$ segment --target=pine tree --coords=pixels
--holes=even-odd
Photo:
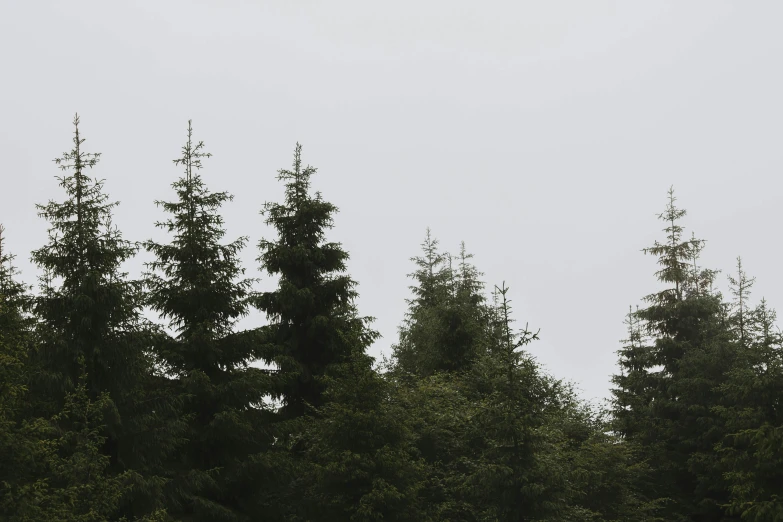
[[[416,284],[410,287],[414,297],[406,301],[409,307],[405,321],[400,330],[400,339],[393,349],[398,371],[412,375],[427,376],[440,371],[460,372],[467,369],[490,347],[488,310],[483,293],[484,283],[479,279],[482,275],[470,261],[473,256],[467,252],[463,241],[460,249],[458,266],[454,268],[452,256],[438,251],[438,242],[427,228],[427,235],[422,245],[423,255],[411,259],[419,268],[408,276],[413,278]]]
[[[735,297],[733,322],[742,345],[735,363],[726,381],[720,388],[726,399],[718,411],[726,423],[728,435],[716,448],[721,457],[722,470],[727,478],[731,495],[728,508],[729,512],[751,522],[773,522],[783,516],[783,500],[779,485],[783,479],[783,414],[780,407],[780,398],[783,394],[783,337],[774,327],[776,315],[763,298],[753,310],[748,305],[747,300],[743,298],[743,307],[738,306],[740,297],[751,285],[752,281],[739,268],[738,279],[731,279]]]
[[[84,141],[79,132],[79,119],[77,115],[74,119],[74,148],[54,161],[64,171],[73,170],[72,174],[57,178],[69,198],[61,203],[51,201],[46,205],[38,205],[39,215],[50,222],[49,244],[33,252],[32,259],[46,274],[42,295],[36,301],[35,310],[44,328],[55,335],[56,339],[42,347],[45,360],[44,370],[53,394],[75,389],[79,374],[79,355],[84,356],[90,378],[86,388],[93,398],[105,391],[111,391],[114,399],[134,384],[145,368],[143,354],[137,347],[128,347],[126,335],[137,318],[138,286],[124,279],[119,267],[136,253],[136,248],[125,240],[111,222],[111,211],[118,203],[109,202],[101,181],[89,179],[86,172],[98,163],[101,154],[83,152],[82,147]]]
[[[614,390],[616,427],[627,441],[641,450],[640,456],[656,467],[650,498],[669,499],[669,503],[661,515],[668,520],[722,520],[722,505],[726,497],[725,487],[716,471],[713,447],[724,435],[724,427],[713,409],[721,404],[721,395],[716,391],[732,363],[733,351],[730,333],[726,327],[721,296],[712,290],[715,272],[698,267],[698,258],[704,242],[693,238],[683,241],[680,222],[686,212],[676,207],[674,193],[670,188],[668,205],[659,218],[666,223],[667,240],[643,251],[657,257],[660,269],[655,276],[668,287],[644,298],[649,306],[633,314],[643,325],[653,344],[644,347],[636,340],[621,353],[621,364],[627,372],[614,378],[618,388]]]
[[[339,243],[325,242],[325,231],[331,228],[336,207],[323,199],[320,193],[311,194],[311,179],[317,169],[301,164],[301,146],[297,143],[294,154],[293,170],[279,170],[278,180],[285,183],[285,203],[266,203],[261,213],[266,217],[266,223],[276,229],[278,238],[273,241],[264,239],[259,242],[260,255],[258,261],[270,276],[280,276],[277,289],[256,295],[256,307],[265,313],[271,322],[266,329],[266,342],[270,352],[269,360],[277,366],[280,379],[276,395],[283,402],[279,413],[286,419],[298,418],[323,405],[324,384],[321,378],[332,364],[348,362],[355,353],[363,353],[376,336],[367,327],[371,318],[359,318],[353,302],[357,296],[356,283],[345,273],[348,256]]]
[[[538,332],[529,331],[527,326],[519,333],[512,331],[511,302],[507,297],[508,289],[504,284],[497,288],[496,329],[499,333],[498,343],[473,371],[473,379],[480,382],[479,387],[488,391],[484,397],[475,427],[483,434],[484,441],[476,459],[479,464],[469,480],[478,495],[474,502],[481,507],[482,519],[509,521],[556,518],[566,509],[567,495],[565,484],[566,469],[563,452],[558,451],[557,440],[560,435],[549,427],[553,417],[560,409],[560,384],[542,375],[536,361],[522,348],[538,339]]]
[[[432,374],[434,370],[441,362],[436,351],[441,336],[440,325],[435,311],[443,309],[448,301],[453,277],[450,267],[445,264],[449,256],[439,251],[438,240],[432,237],[430,229],[427,228],[425,239],[421,246],[424,255],[411,258],[418,268],[408,276],[413,278],[416,284],[409,287],[414,298],[406,300],[409,308],[399,334],[399,341],[393,348],[393,356],[396,362],[397,370],[412,375],[426,376]]]
[[[156,329],[141,318],[143,299],[141,282],[129,280],[120,266],[136,254],[137,247],[124,239],[112,222],[112,209],[119,203],[111,202],[103,190],[103,181],[90,179],[86,173],[97,165],[101,154],[84,152],[78,115],[74,119],[73,148],[54,161],[66,174],[58,179],[67,196],[65,201],[38,205],[39,215],[50,222],[49,243],[32,253],[32,259],[43,272],[41,292],[34,299],[34,313],[37,320],[36,348],[30,362],[35,368],[31,388],[32,415],[48,418],[62,411],[67,397],[73,394],[82,378],[86,402],[105,405],[102,453],[107,456],[111,473],[117,474],[133,469],[140,490],[144,490],[146,480],[154,480],[153,476],[141,477],[137,473],[149,474],[148,464],[169,446],[160,436],[154,444],[144,444],[158,419],[146,412],[147,386],[151,369],[149,350],[156,336]],[[150,499],[149,510],[157,509],[157,502]],[[154,496],[154,486],[145,488]]]
[[[113,408],[112,401],[107,393],[101,393],[95,401],[89,398],[83,355],[77,362],[80,367],[76,388],[65,393],[62,410],[49,419],[33,417],[26,384],[35,370],[29,358],[35,343],[34,323],[28,312],[30,300],[26,287],[14,279],[16,272],[11,264],[13,257],[4,250],[3,228],[0,224],[0,518],[14,522],[30,522],[42,520],[60,520],[68,522],[104,521],[115,515],[122,500],[132,492],[132,473],[125,472],[118,475],[109,469],[110,458],[103,450],[106,439],[104,432],[104,412]],[[137,520],[162,521],[164,513],[158,512]]]
[[[259,337],[255,331],[235,331],[235,322],[247,314],[252,279],[238,279],[243,273],[238,256],[247,239],[243,237],[227,244],[219,243],[225,233],[218,209],[233,197],[224,192],[210,193],[199,173],[203,158],[208,158],[203,142],[194,142],[190,121],[181,157],[173,161],[184,168],[184,175],[172,184],[178,199],[173,202],[156,201],[171,217],[156,224],[174,236],[170,244],[147,241],[143,246],[156,257],[147,267],[148,304],[165,319],[174,334],[156,347],[157,361],[173,384],[174,393],[185,396],[183,414],[187,424],[187,443],[178,453],[177,460],[169,463],[173,482],[169,490],[171,513],[185,520],[245,520],[242,512],[249,486],[242,463],[265,448],[269,442],[264,397],[269,391],[269,379],[264,370],[249,366],[259,355]]]

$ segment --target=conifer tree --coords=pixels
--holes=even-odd
[[[3,226],[0,224],[0,519],[16,522],[30,522],[42,520],[59,520],[67,522],[108,520],[116,514],[122,500],[132,492],[132,473],[125,472],[118,475],[109,469],[109,456],[103,450],[106,438],[103,429],[105,411],[112,409],[112,401],[105,391],[92,401],[89,397],[83,356],[79,356],[80,371],[75,388],[65,393],[62,410],[49,419],[33,417],[34,408],[30,408],[27,384],[35,370],[29,359],[36,340],[33,321],[28,312],[30,298],[24,285],[15,280],[16,272],[12,265],[12,256],[4,250]],[[162,521],[165,514],[159,511],[135,520]]]
[[[17,272],[12,263],[14,258],[5,248],[4,226],[0,223],[0,377],[0,417],[4,426],[10,426],[23,404],[23,396],[26,392],[25,379],[25,363],[33,346],[33,321],[27,312],[29,307],[29,296],[26,287],[15,279]]]
[[[731,495],[728,508],[729,513],[752,522],[773,522],[783,516],[783,500],[779,486],[783,478],[783,415],[780,406],[780,398],[783,394],[783,338],[775,326],[776,315],[763,298],[757,307],[751,309],[745,299],[742,321],[740,321],[739,290],[749,288],[752,281],[739,269],[738,279],[731,279],[735,297],[733,318],[735,327],[743,329],[737,334],[743,343],[726,381],[720,388],[726,399],[724,404],[717,409],[727,425],[727,436],[716,446],[721,458],[722,470],[727,478]]]
[[[473,372],[474,380],[483,381],[480,386],[488,391],[482,402],[476,426],[483,433],[484,441],[478,455],[479,466],[469,479],[478,495],[474,502],[481,508],[482,519],[508,521],[557,518],[566,508],[567,494],[565,487],[566,463],[561,459],[564,455],[556,449],[556,434],[548,428],[554,414],[560,409],[559,384],[544,377],[534,359],[522,348],[538,339],[538,333],[529,331],[527,326],[519,333],[512,331],[511,303],[507,296],[508,289],[504,284],[497,289],[496,323],[499,344],[485,357]]]
[[[725,324],[721,296],[711,290],[715,272],[698,267],[698,256],[704,242],[696,239],[683,240],[681,221],[686,211],[675,207],[674,190],[670,188],[668,205],[659,218],[666,223],[667,240],[643,251],[657,257],[660,269],[655,276],[669,287],[644,298],[649,305],[634,315],[642,322],[653,343],[648,347],[632,346],[621,353],[621,364],[629,372],[614,379],[619,388],[614,390],[616,427],[626,440],[644,450],[643,458],[656,465],[650,498],[666,498],[670,501],[661,516],[669,520],[721,520],[726,491],[716,469],[713,447],[724,435],[722,423],[713,410],[722,400],[717,390],[732,362],[733,352],[730,335]]]
[[[620,374],[613,376],[612,381],[616,386],[613,390],[614,418],[613,429],[621,436],[632,439],[645,433],[648,428],[647,423],[651,422],[652,418],[650,412],[655,392],[656,377],[652,369],[654,365],[652,361],[653,353],[653,347],[647,343],[638,314],[639,309],[637,305],[635,313],[630,306],[625,323],[627,327],[628,336],[622,349],[618,351],[619,358]]]
[[[169,446],[169,440],[159,434],[153,444],[149,444],[157,419],[146,410],[150,396],[147,386],[151,369],[150,349],[157,331],[140,316],[143,299],[141,282],[129,280],[121,268],[137,251],[136,246],[125,240],[112,222],[112,210],[118,203],[110,201],[103,189],[103,182],[88,177],[88,171],[97,165],[101,154],[84,152],[78,114],[74,119],[73,148],[54,161],[66,174],[58,179],[68,198],[64,201],[38,205],[39,215],[49,221],[49,243],[32,253],[32,259],[43,271],[41,292],[34,299],[34,313],[37,320],[36,349],[30,362],[35,368],[31,385],[31,414],[48,418],[62,411],[66,398],[76,392],[77,385],[82,378],[86,402],[105,405],[102,453],[108,458],[110,472],[117,474],[131,469],[136,471],[137,491],[156,495],[150,483],[149,467]],[[158,509],[157,501],[150,500],[149,510]],[[60,417],[64,423],[71,417]]]
[[[52,201],[45,205],[38,205],[39,215],[50,222],[49,243],[32,253],[32,259],[46,274],[42,295],[36,299],[35,311],[45,329],[57,337],[42,346],[43,370],[51,391],[56,394],[75,389],[79,374],[79,356],[84,356],[88,377],[87,389],[93,399],[107,390],[115,401],[136,383],[146,369],[143,348],[132,336],[137,325],[140,292],[138,284],[126,280],[120,265],[136,253],[136,248],[124,239],[111,221],[111,211],[118,203],[109,201],[103,190],[103,181],[89,179],[87,172],[98,163],[101,154],[84,152],[77,115],[74,119],[73,149],[54,161],[64,172],[73,172],[58,179],[68,198],[63,203]]]
[[[414,298],[406,300],[409,308],[399,334],[399,341],[393,348],[393,355],[398,370],[411,375],[429,375],[440,362],[436,350],[441,334],[435,311],[444,307],[448,301],[452,274],[446,263],[448,256],[439,251],[438,240],[432,237],[430,229],[427,228],[425,239],[421,246],[423,255],[411,258],[418,268],[408,276],[413,278],[416,284],[409,287]]]
[[[559,516],[559,520],[579,522],[665,522],[655,514],[660,508],[660,500],[648,498],[650,475],[649,465],[639,463],[633,447],[611,432],[612,426],[604,411],[597,410],[579,400],[571,388],[567,387],[560,392],[562,408],[550,422],[549,429],[556,429],[563,434],[558,448],[564,461],[566,504]]]
[[[413,375],[427,376],[439,371],[459,372],[468,369],[490,345],[488,311],[483,294],[483,282],[479,279],[482,275],[470,261],[473,256],[466,251],[464,241],[461,245],[457,268],[453,266],[451,255],[438,252],[438,242],[427,228],[427,235],[422,245],[423,255],[410,259],[419,267],[410,275],[416,284],[410,287],[414,297],[408,300],[409,309],[400,331],[399,343],[394,347],[394,355],[399,371]]]
[[[459,260],[457,270],[451,270],[452,276],[456,279],[450,305],[445,311],[442,320],[445,324],[445,338],[441,341],[443,345],[439,359],[440,363],[437,368],[449,371],[459,371],[469,368],[484,353],[491,347],[487,335],[489,331],[488,312],[483,292],[484,284],[480,279],[483,275],[470,261],[474,256],[466,251],[464,240],[460,245]]]
[[[186,520],[241,520],[247,486],[240,470],[242,462],[265,448],[267,443],[264,397],[269,391],[268,377],[264,371],[248,365],[259,357],[258,337],[255,331],[237,332],[234,326],[237,320],[246,315],[252,279],[238,279],[243,273],[238,256],[247,239],[243,237],[226,244],[219,243],[225,233],[218,209],[233,197],[224,192],[210,193],[199,173],[203,158],[209,157],[202,142],[195,143],[190,121],[181,157],[173,161],[184,168],[184,175],[172,184],[178,198],[172,202],[157,202],[171,217],[156,224],[174,236],[169,244],[147,241],[143,246],[156,257],[147,267],[148,304],[165,319],[174,334],[156,347],[157,360],[174,384],[175,393],[185,396],[183,413],[187,422],[187,443],[168,466],[173,479],[169,500],[172,514]]]
[[[276,240],[262,239],[259,243],[260,254],[258,261],[270,276],[280,276],[276,290],[257,294],[255,302],[257,308],[266,313],[271,323],[265,329],[270,361],[278,367],[279,385],[275,395],[282,400],[280,414],[287,419],[298,418],[323,405],[324,382],[320,379],[331,365],[350,361],[354,353],[363,353],[376,336],[367,329],[371,319],[358,317],[354,304],[357,295],[356,284],[346,272],[346,262],[349,256],[339,243],[325,242],[326,231],[332,227],[336,206],[324,200],[319,192],[311,193],[311,179],[317,169],[302,164],[301,146],[296,144],[292,170],[279,170],[278,180],[285,182],[285,198],[283,203],[267,202],[261,212],[266,218],[266,224],[273,226],[278,236]],[[366,332],[358,336],[354,332]]]
[[[456,521],[476,521],[480,511],[472,494],[474,489],[468,478],[475,469],[475,455],[483,440],[483,434],[473,427],[483,404],[473,399],[463,374],[440,372],[430,376],[413,379],[395,372],[389,372],[396,394],[409,415],[409,420],[416,437],[416,448],[424,463],[426,477],[420,495],[426,510],[423,519]]]

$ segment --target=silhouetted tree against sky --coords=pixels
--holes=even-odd
[[[147,283],[149,290],[148,303],[168,324],[174,335],[156,347],[157,358],[169,376],[179,383],[178,392],[186,396],[183,414],[187,416],[186,442],[172,466],[174,500],[170,512],[187,520],[219,521],[241,519],[241,507],[246,499],[238,498],[247,491],[238,475],[241,463],[250,456],[263,450],[270,441],[265,431],[267,422],[264,398],[270,389],[269,377],[264,370],[249,365],[259,357],[259,337],[255,331],[237,332],[235,322],[247,314],[252,279],[239,279],[243,272],[238,256],[247,239],[241,238],[226,244],[219,242],[225,234],[218,209],[232,197],[224,192],[210,192],[199,173],[203,159],[211,156],[203,150],[203,142],[194,142],[192,127],[189,121],[186,142],[182,149],[182,156],[173,162],[184,169],[184,175],[172,184],[178,198],[171,202],[157,202],[171,217],[156,225],[174,236],[168,244],[146,241],[145,246],[156,258],[149,265]]]
[[[338,208],[324,200],[319,192],[311,193],[311,178],[316,172],[315,168],[302,165],[301,146],[296,144],[292,170],[280,170],[277,178],[285,184],[284,203],[266,202],[262,211],[268,225],[274,227],[278,237],[274,240],[262,239],[259,244],[261,267],[271,276],[279,276],[276,290],[259,293],[255,300],[256,307],[266,314],[270,322],[266,329],[266,343],[279,370],[280,384],[277,393],[282,400],[281,414],[286,418],[299,417],[323,404],[324,385],[320,379],[331,364],[348,362],[355,353],[363,353],[377,335],[366,328],[371,319],[359,317],[353,301],[357,298],[356,284],[346,272],[346,262],[349,256],[340,244],[326,241],[326,233],[333,225],[333,216]]]
[[[655,476],[650,497],[671,499],[661,515],[669,520],[723,520],[723,505],[727,499],[727,491],[717,470],[714,447],[725,435],[725,426],[714,410],[724,401],[717,389],[725,379],[725,374],[733,363],[735,348],[726,320],[721,295],[712,289],[716,271],[699,268],[698,259],[704,242],[697,239],[683,240],[681,220],[687,212],[676,207],[673,189],[670,189],[666,211],[658,217],[666,223],[666,241],[644,250],[657,257],[660,269],[655,276],[668,287],[646,297],[647,306],[631,316],[640,320],[650,339],[650,345],[642,342],[633,325],[631,345],[621,352],[621,366],[625,372],[614,379],[619,388],[614,391],[617,429],[627,440],[643,448],[644,456],[654,467]]]
[[[49,242],[32,253],[32,259],[43,272],[40,293],[34,297],[34,312],[37,322],[36,348],[32,362],[36,367],[31,385],[31,400],[37,413],[46,417],[59,413],[80,381],[88,402],[98,401],[108,408],[102,415],[105,426],[102,452],[108,457],[112,473],[121,473],[130,469],[140,471],[165,444],[144,447],[144,433],[153,429],[154,421],[144,405],[152,362],[149,353],[157,329],[142,318],[143,295],[141,282],[130,280],[121,265],[135,255],[137,247],[125,239],[112,222],[112,210],[118,203],[110,201],[103,189],[103,182],[89,177],[87,173],[99,163],[100,154],[86,152],[76,115],[72,149],[54,161],[66,174],[58,178],[67,198],[38,206],[39,215],[49,222]],[[65,415],[63,422],[72,418]]]
[[[400,371],[413,375],[428,376],[439,371],[462,371],[468,369],[480,355],[489,349],[489,313],[483,293],[484,283],[479,279],[482,275],[470,261],[473,255],[467,252],[464,241],[461,245],[455,268],[453,256],[439,251],[438,242],[428,229],[422,246],[422,255],[411,258],[418,268],[409,275],[415,282],[410,288],[414,298],[408,300],[408,311],[399,332],[399,341],[393,348],[393,356]]]

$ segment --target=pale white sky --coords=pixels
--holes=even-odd
[[[46,223],[37,217],[34,204],[62,198],[52,160],[70,147],[72,114],[79,111],[87,150],[104,154],[93,174],[106,180],[106,191],[121,202],[114,219],[130,241],[164,237],[152,225],[161,215],[152,201],[174,197],[170,185],[181,173],[171,162],[180,153],[188,118],[214,157],[205,161],[204,177],[212,191],[227,190],[237,197],[223,209],[230,236],[249,235],[252,245],[243,253],[249,275],[257,275],[255,242],[271,234],[257,213],[265,201],[283,198],[275,171],[289,167],[295,142],[302,142],[304,161],[320,169],[313,184],[341,210],[329,239],[342,242],[351,255],[350,272],[360,284],[360,312],[377,317],[382,337],[371,353],[389,352],[405,309],[409,273],[427,225],[450,251],[463,239],[489,283],[508,282],[518,321],[541,329],[541,340],[529,348],[553,374],[578,382],[587,399],[607,396],[627,307],[656,289],[654,260],[639,252],[663,234],[655,215],[664,209],[667,188],[673,184],[688,214],[686,225],[708,241],[704,264],[728,271],[740,254],[749,273],[758,277],[754,297],[766,296],[773,306],[783,301],[776,229],[781,217],[783,82],[781,67],[783,2],[767,1],[456,1],[159,1],[0,2],[0,153],[2,157],[0,219],[25,280],[36,281],[28,253],[45,242]],[[148,257],[143,254],[128,267],[135,277]],[[252,316],[243,325],[263,324],[263,317]]]

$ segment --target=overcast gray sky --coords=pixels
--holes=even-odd
[[[223,209],[230,236],[249,235],[252,246],[243,253],[249,275],[257,275],[255,242],[272,234],[257,213],[265,201],[283,197],[275,172],[290,165],[295,142],[302,142],[304,161],[319,169],[314,186],[341,209],[329,239],[342,242],[351,255],[350,272],[359,283],[361,314],[375,316],[382,336],[371,353],[388,353],[405,310],[411,256],[417,255],[427,226],[453,252],[463,239],[489,284],[507,281],[518,321],[541,329],[541,340],[529,348],[554,375],[576,381],[589,399],[607,396],[627,308],[655,289],[655,261],[639,252],[662,235],[656,215],[664,209],[668,186],[674,185],[681,205],[689,211],[685,224],[708,242],[704,264],[729,271],[740,254],[749,273],[758,277],[754,297],[766,296],[773,306],[783,303],[776,231],[783,212],[781,190],[783,3],[774,1],[445,1],[132,1],[7,1],[0,2],[0,152],[1,156],[0,219],[25,280],[36,281],[28,253],[46,242],[46,223],[36,216],[34,204],[62,198],[52,160],[70,147],[73,113],[79,112],[87,150],[104,154],[93,175],[105,179],[107,193],[121,202],[114,219],[128,240],[164,238],[152,225],[161,215],[152,201],[174,197],[170,185],[181,173],[172,163],[183,143],[188,118],[214,157],[205,161],[204,177],[212,191],[227,190],[237,197]],[[128,267],[135,277],[148,257],[142,255]],[[264,324],[256,314],[242,325]]]

